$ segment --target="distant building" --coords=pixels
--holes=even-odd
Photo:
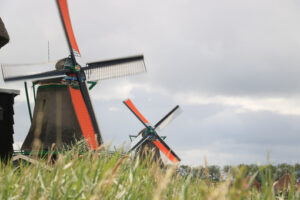
[[[13,107],[14,101],[14,97],[20,94],[19,90],[14,90],[0,89],[0,159],[5,161],[12,156],[13,152],[13,137],[14,131],[13,127],[14,123],[14,117],[13,119],[14,111]]]

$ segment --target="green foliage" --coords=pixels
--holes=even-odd
[[[38,159],[37,164],[31,164],[24,162],[20,162],[17,167],[10,162],[6,165],[0,164],[0,199],[135,199],[211,199],[275,199],[275,195],[272,191],[272,186],[274,182],[271,166],[255,167],[249,169],[245,166],[235,167],[229,167],[227,171],[227,178],[222,179],[219,166],[212,166],[193,168],[186,166],[168,166],[162,169],[158,164],[151,163],[147,160],[141,161],[132,158],[128,155],[124,155],[121,151],[112,153],[102,150],[95,152],[82,152],[79,147],[66,152],[60,153],[55,163],[51,163],[51,159]],[[250,187],[246,188],[245,185],[250,183],[258,176],[262,181],[262,190],[260,191]],[[299,194],[294,192],[293,188],[288,197],[290,199],[299,199]],[[244,178],[250,174],[252,178],[245,182]]]

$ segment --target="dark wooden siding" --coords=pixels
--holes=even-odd
[[[5,160],[11,156],[13,152],[13,140],[14,128],[13,130],[14,120],[13,118],[14,112],[13,106],[14,102],[14,96],[16,95],[12,94],[0,93],[0,156],[1,160]]]

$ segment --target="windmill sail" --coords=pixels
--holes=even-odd
[[[94,131],[93,132],[95,137],[98,141],[97,144],[92,146],[94,150],[96,149],[98,145],[102,145],[103,141],[98,123],[96,118],[91,100],[89,94],[85,81],[85,80],[81,78],[84,77],[84,73],[81,69],[81,66],[79,66],[75,58],[75,55],[78,54],[80,55],[79,49],[74,35],[72,27],[68,9],[67,0],[57,0],[57,4],[61,20],[64,30],[69,48],[71,56],[71,63],[73,68],[78,67],[79,69],[75,71],[74,72],[75,75],[79,84],[80,91],[85,107],[87,111],[87,117],[84,119],[90,123],[85,123],[91,125],[87,128]]]
[[[102,61],[98,62],[88,63],[87,66],[82,68],[84,71],[86,75],[87,80],[100,80],[114,78],[125,76],[127,76],[146,72],[143,55],[137,55],[139,56],[135,56],[117,59]]]
[[[49,76],[45,73],[50,72],[49,75],[56,76],[61,76],[65,74],[63,73],[58,72],[56,73],[54,72],[53,67],[55,65],[56,61],[52,61],[54,62],[35,63],[21,64],[1,64],[2,73],[4,81],[11,81],[18,80],[33,79],[46,77]]]
[[[76,41],[71,23],[67,2],[67,0],[57,0],[57,4],[60,12],[59,11],[62,20],[65,31],[65,32],[70,50],[71,54],[75,55],[80,56],[80,54],[78,46]]]
[[[182,111],[179,106],[178,104],[177,106],[176,106],[164,117],[156,124],[155,123],[154,129],[158,130],[162,130],[165,127],[174,119],[179,115],[183,112]]]
[[[130,145],[130,149],[129,151],[135,150],[136,149],[140,146],[147,140],[151,137],[149,135],[147,136],[143,136],[141,133],[135,140],[134,139]]]
[[[146,128],[149,126],[149,122],[138,110],[134,105],[130,99],[128,99],[122,102],[129,108],[129,109],[141,122]]]
[[[180,161],[180,159],[170,147],[157,135],[157,140],[153,140],[152,142],[166,155],[164,156],[167,156],[169,160],[170,160],[174,163],[176,163]]]

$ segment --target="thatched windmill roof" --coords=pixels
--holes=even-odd
[[[9,41],[9,36],[4,24],[1,18],[0,19],[0,48],[7,44]]]

